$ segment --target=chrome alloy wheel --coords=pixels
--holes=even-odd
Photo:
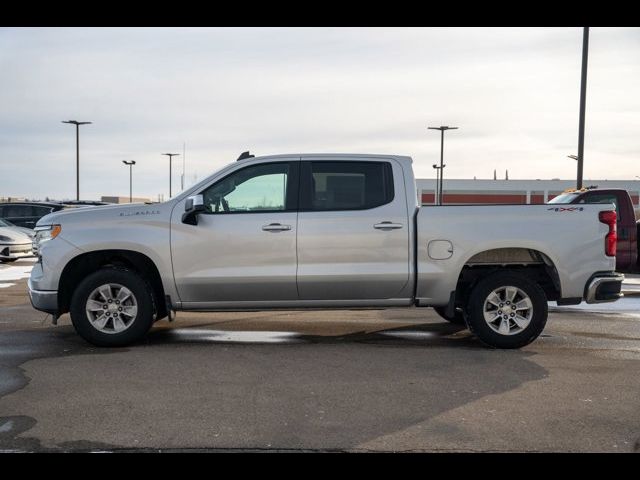
[[[491,329],[502,335],[513,335],[522,332],[529,324],[533,316],[533,305],[531,300],[527,294],[522,290],[514,286],[503,286],[492,291],[487,297],[484,303],[483,310],[484,319]]]
[[[136,298],[130,290],[122,285],[110,283],[100,286],[92,291],[87,300],[85,308],[87,316],[92,326],[100,332],[110,334],[120,333],[126,330],[133,324],[137,314],[138,307]]]

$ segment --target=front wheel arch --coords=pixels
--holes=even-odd
[[[100,250],[80,254],[69,261],[64,268],[60,277],[58,289],[58,305],[59,315],[69,312],[73,293],[78,284],[89,275],[103,268],[124,268],[135,272],[145,279],[152,289],[155,315],[156,322],[164,318],[168,315],[163,284],[158,269],[153,261],[143,253],[129,250]]]

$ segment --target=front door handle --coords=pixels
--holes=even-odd
[[[279,223],[273,223],[266,225],[262,226],[262,230],[265,231],[275,232],[291,230],[291,226],[289,225],[283,225]]]
[[[373,226],[375,229],[386,230],[398,229],[403,228],[403,224],[397,223],[393,223],[388,221],[384,221]]]

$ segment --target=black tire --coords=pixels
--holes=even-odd
[[[531,281],[521,274],[513,271],[495,272],[479,281],[473,289],[469,298],[467,314],[467,324],[470,330],[474,334],[485,344],[491,347],[507,349],[520,348],[534,341],[542,332],[546,324],[548,313],[547,299],[545,293],[539,285]],[[485,301],[487,301],[490,294],[496,290],[509,286],[516,287],[529,297],[531,304],[531,317],[527,326],[521,329],[511,320],[504,320],[517,333],[507,334],[502,334],[494,330],[484,318]],[[496,308],[496,312],[489,313],[497,316],[499,311],[496,307],[489,306],[489,308]],[[505,316],[512,316],[508,313],[505,309]],[[518,292],[517,298],[522,298]],[[503,321],[498,319],[498,323]]]
[[[132,271],[122,268],[105,268],[91,274],[81,281],[73,293],[70,308],[70,314],[73,325],[79,335],[88,342],[101,347],[120,347],[129,345],[142,339],[147,333],[154,322],[154,307],[151,289],[141,276]],[[87,302],[92,292],[99,287],[106,284],[118,284],[127,288],[133,295],[137,304],[137,310],[133,320],[129,319],[130,323],[126,330],[116,333],[104,333],[93,326],[89,319],[86,309]]]
[[[459,308],[455,308],[455,312],[453,317],[447,315],[446,311],[448,307],[444,306],[439,306],[437,307],[433,307],[436,312],[440,316],[444,319],[452,323],[457,325],[461,325],[465,326],[466,324],[463,311]]]

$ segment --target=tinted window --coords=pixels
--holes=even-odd
[[[52,209],[51,207],[37,206],[33,206],[33,215],[39,217],[41,217],[51,213]]]
[[[290,167],[289,163],[272,163],[252,166],[237,171],[217,182],[203,192],[205,206],[208,213],[237,213],[282,211],[286,210],[287,191],[289,187]]]
[[[33,215],[31,206],[23,205],[9,205],[4,207],[4,213],[3,211],[4,216],[9,217],[29,217]]]
[[[308,186],[302,194],[303,201],[302,203],[303,209],[317,211],[370,209],[391,202],[394,195],[391,163],[381,162],[306,162],[305,170]]]
[[[610,194],[588,194],[585,198],[581,199],[578,203],[587,204],[609,204],[611,203],[615,205],[616,212],[618,221],[621,221],[620,210],[618,205],[617,196]]]

